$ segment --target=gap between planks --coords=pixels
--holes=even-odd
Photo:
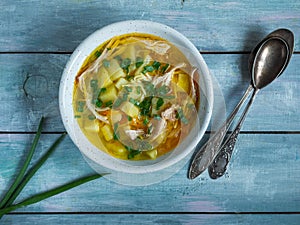
[[[50,215],[54,214],[65,215],[77,215],[75,214],[92,215],[90,214],[99,215],[111,214],[115,215],[118,214],[122,215],[126,214],[139,215],[168,215],[166,214],[174,215],[178,214],[189,215],[204,215],[208,214],[215,215],[272,215],[276,214],[285,215],[295,215],[299,214],[300,216],[300,211],[282,212],[247,212],[249,211],[241,212],[95,212],[85,211],[87,212],[81,211],[83,212],[12,212],[7,214],[14,215],[26,215],[30,214],[35,215]]]

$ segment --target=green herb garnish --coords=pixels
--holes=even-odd
[[[126,58],[123,60],[122,61],[120,65],[122,69],[124,69],[128,74],[129,70],[129,67],[131,63],[131,59],[130,58]]]
[[[91,120],[95,120],[97,118],[95,116],[91,114],[92,115],[88,115],[88,119]]]
[[[116,59],[119,63],[120,65],[122,62],[122,57],[119,55],[115,56],[114,59]]]
[[[153,115],[154,119],[159,120],[161,119],[161,116],[157,114],[155,114]]]
[[[127,155],[128,159],[132,159],[137,155],[141,153],[141,151],[139,150],[135,150],[131,148],[128,146],[124,146],[127,151],[129,151],[128,156]]]
[[[150,116],[151,108],[152,96],[151,96],[144,98],[144,100],[137,106],[139,107],[141,111],[141,115],[145,116],[149,115],[147,116]]]
[[[161,67],[161,72],[164,73],[165,73],[166,69],[167,70],[169,66],[169,64],[165,64],[165,65]]]
[[[160,62],[156,61],[154,61],[152,65],[155,70],[158,70],[161,64]]]
[[[160,108],[164,103],[164,102],[163,98],[158,98],[156,105],[156,110],[159,110]]]
[[[185,116],[182,109],[180,108],[178,109],[177,110],[176,118],[179,118],[180,119],[182,123],[187,124],[188,124],[188,120]]]
[[[135,99],[130,97],[129,100],[129,102],[137,106],[139,106],[140,103]]]
[[[113,103],[113,101],[111,100],[107,102],[105,102],[105,106],[108,107],[112,107]]]
[[[144,67],[142,73],[144,74],[148,72],[153,72],[155,70],[153,66],[152,65],[148,65]]]
[[[99,56],[103,53],[101,51],[97,50],[94,54],[94,55],[96,58],[101,57]]]
[[[163,96],[167,94],[170,90],[171,89],[167,86],[165,85],[161,85],[163,86],[158,87],[156,91],[158,96]]]
[[[114,107],[118,107],[124,102],[122,98],[118,97],[115,101],[113,105]]]
[[[143,121],[143,124],[146,125],[150,122],[149,121],[148,117],[145,117]]]
[[[83,112],[84,111],[84,107],[85,103],[84,101],[78,101],[77,104],[77,110],[76,108],[77,112]]]
[[[90,82],[90,86],[93,88],[97,87],[98,85],[98,80],[96,79],[92,79]]]
[[[97,99],[95,105],[99,108],[101,108],[103,104],[103,102],[99,99]]]
[[[143,59],[141,57],[137,57],[136,60],[136,67],[139,68],[143,63]]]
[[[136,87],[136,92],[137,94],[141,94],[141,87],[139,86]]]
[[[110,66],[110,61],[106,59],[103,60],[103,65],[105,68],[109,68]]]
[[[125,86],[124,89],[128,92],[132,92],[132,88],[127,86]]]
[[[146,92],[146,95],[151,96],[157,95],[156,94],[156,92],[154,84],[150,83],[152,82],[147,81],[143,81],[143,85]]]

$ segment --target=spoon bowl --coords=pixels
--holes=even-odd
[[[290,57],[289,49],[287,43],[283,39],[276,37],[271,37],[263,42],[257,52],[252,65],[252,84],[254,88],[261,89],[269,84],[279,76],[283,71],[285,69]]]

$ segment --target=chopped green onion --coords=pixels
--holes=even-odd
[[[162,98],[158,98],[156,105],[156,110],[159,110],[162,105],[164,104],[164,100]]]
[[[115,101],[113,105],[114,107],[118,107],[124,102],[122,98],[118,97]]]
[[[116,59],[119,63],[120,65],[122,62],[122,57],[119,55],[115,56],[114,59]]]
[[[120,65],[122,69],[124,69],[128,74],[129,70],[129,67],[131,63],[131,59],[130,58],[126,58],[123,60],[122,61]]]
[[[103,102],[99,99],[97,99],[95,105],[99,108],[101,108],[103,104]]]
[[[161,119],[160,115],[156,114],[152,116],[155,118],[153,119],[160,120]]]
[[[150,96],[156,95],[156,92],[155,87],[151,82],[147,81],[143,81],[144,87],[145,90],[147,95]]]
[[[103,65],[105,68],[109,68],[110,66],[110,61],[109,61],[106,59],[103,60]]]
[[[129,102],[137,106],[139,106],[140,103],[135,99],[130,97],[129,100]]]
[[[83,112],[84,111],[84,107],[85,103],[84,101],[78,101],[77,104],[77,110],[76,108],[77,112]]]
[[[127,116],[128,121],[132,121],[132,117],[131,116]]]
[[[159,96],[163,96],[167,94],[170,90],[170,88],[168,86],[164,85],[160,86],[159,88],[157,88],[156,92],[157,90],[157,95]]]
[[[139,103],[138,107],[139,107],[141,111],[141,115],[150,115],[151,110],[149,109],[151,109],[151,105],[152,99],[154,97],[147,97],[140,103]]]
[[[147,125],[149,122],[148,116],[147,118],[146,116],[143,122],[144,125]]]
[[[160,62],[156,61],[154,61],[152,65],[155,70],[158,70],[161,64]]]
[[[176,118],[179,118],[180,119],[182,123],[187,124],[188,122],[188,120],[185,116],[182,109],[180,108],[178,109],[177,110]]]
[[[92,79],[90,82],[90,87],[94,88],[97,87],[98,83],[98,80],[96,79]]]
[[[165,65],[161,67],[161,72],[164,73],[165,73],[166,69],[167,70],[169,66],[169,64],[165,64]]]
[[[128,81],[129,81],[133,79],[135,77],[132,75],[128,75],[124,78]]]
[[[141,94],[141,87],[139,86],[137,86],[136,89],[137,94]]]
[[[96,58],[101,57],[99,56],[103,53],[101,51],[97,50],[94,54],[94,55]]]
[[[144,74],[148,72],[153,72],[155,70],[153,66],[149,65],[148,65],[146,66],[145,66],[142,72]]]
[[[88,115],[88,119],[91,120],[95,120],[97,118],[93,115]]]
[[[128,159],[132,159],[137,155],[141,153],[141,151],[139,150],[135,150],[129,147],[130,146],[125,146],[124,144],[125,149],[130,152],[128,154]]]
[[[141,57],[137,57],[136,60],[136,67],[139,68],[143,63],[143,59]]]
[[[111,100],[105,103],[106,108],[107,107],[112,107],[113,103],[113,101]]]
[[[104,92],[108,89],[105,88],[101,88],[99,92],[99,94],[105,93]]]
[[[127,86],[124,87],[127,92],[132,92],[132,88]]]
[[[141,151],[139,150],[131,150],[128,155],[128,159],[132,159],[137,155],[141,153]]]

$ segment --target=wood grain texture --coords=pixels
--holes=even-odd
[[[296,37],[300,37],[300,2],[295,0],[289,1],[250,1],[246,0],[238,1],[224,1],[220,0],[208,1],[186,0],[182,5],[180,0],[175,1],[143,0],[105,0],[99,1],[69,0],[38,1],[34,0],[3,0],[0,4],[1,11],[0,18],[1,23],[0,36],[0,51],[4,52],[19,51],[73,51],[76,46],[91,33],[104,26],[118,21],[134,19],[144,19],[163,23],[176,29],[189,38],[200,51],[250,51],[253,45],[265,35],[275,29],[283,27],[289,28],[295,33]],[[300,50],[300,39],[296,38],[296,51]]]
[[[210,214],[206,215],[184,214],[159,215],[155,214],[151,215],[147,215],[143,214],[139,215],[117,215],[103,214],[99,215],[87,214],[75,215],[77,214],[65,215],[46,215],[28,215],[7,215],[3,217],[2,224],[5,225],[15,224],[30,225],[38,225],[47,223],[47,225],[68,224],[80,225],[83,224],[96,224],[109,225],[113,224],[126,225],[138,225],[142,224],[147,225],[188,225],[192,224],[203,225],[213,225],[217,224],[230,225],[237,225],[241,224],[246,225],[260,224],[269,225],[280,225],[288,223],[290,225],[298,225],[299,223],[300,215],[237,215],[226,215]]]
[[[254,0],[226,1],[171,0],[167,1],[149,0],[54,0],[50,1],[30,0],[0,0],[0,108],[2,115],[0,122],[0,199],[8,188],[19,169],[31,144],[39,120],[42,115],[46,116],[46,122],[43,131],[49,134],[43,134],[33,161],[37,160],[64,130],[58,107],[58,90],[63,69],[70,55],[79,43],[96,30],[111,23],[125,20],[142,19],[163,23],[174,28],[191,40],[203,55],[211,72],[218,82],[226,104],[226,115],[230,113],[245,91],[250,81],[247,64],[248,54],[258,41],[273,30],[284,27],[293,31],[295,35],[295,52],[289,66],[280,78],[260,92],[245,122],[229,167],[225,176],[217,180],[211,180],[206,172],[194,181],[186,179],[188,164],[169,179],[154,185],[140,187],[124,186],[113,182],[105,178],[101,178],[54,197],[4,216],[0,221],[0,225],[31,224],[151,224],[159,225],[180,224],[277,224],[299,224],[300,214],[300,94],[298,90],[300,59],[300,0],[280,1],[275,0],[265,1]],[[16,201],[19,201],[35,193],[46,190],[93,172],[68,136],[57,150],[28,184]],[[209,138],[208,132],[204,137],[203,142]]]
[[[59,85],[63,69],[70,55],[60,54],[0,54],[0,69],[2,72],[0,79],[0,109],[4,117],[0,121],[0,131],[10,132],[8,131],[18,132],[33,131],[38,123],[39,119],[42,115],[46,116],[48,121],[44,131],[51,132],[61,132],[65,130],[62,124],[58,107],[58,93]],[[243,127],[243,131],[300,131],[300,94],[298,90],[298,69],[300,66],[300,54],[294,54],[289,66],[280,78],[260,92],[247,118]],[[229,114],[240,99],[250,82],[250,77],[247,64],[248,54],[204,54],[203,56],[212,74],[216,79],[221,90],[226,104],[226,113]]]
[[[167,180],[157,184],[139,187],[126,186],[115,183],[104,178],[96,180],[64,193],[28,207],[17,210],[24,212],[148,212],[274,212],[294,212],[300,209],[300,138],[299,134],[290,135],[274,134],[241,134],[227,174],[218,180],[211,180],[206,172],[197,179],[192,181],[187,179],[187,165],[176,174]],[[17,202],[33,194],[62,184],[92,172],[71,140],[66,138],[57,150],[29,183],[27,187],[17,200]],[[4,193],[19,167],[20,162],[28,150],[27,146],[33,138],[33,135],[17,134],[1,134],[0,139],[0,163],[1,167],[0,180],[0,193]],[[34,160],[44,152],[57,135],[53,134],[42,135],[41,142]]]

